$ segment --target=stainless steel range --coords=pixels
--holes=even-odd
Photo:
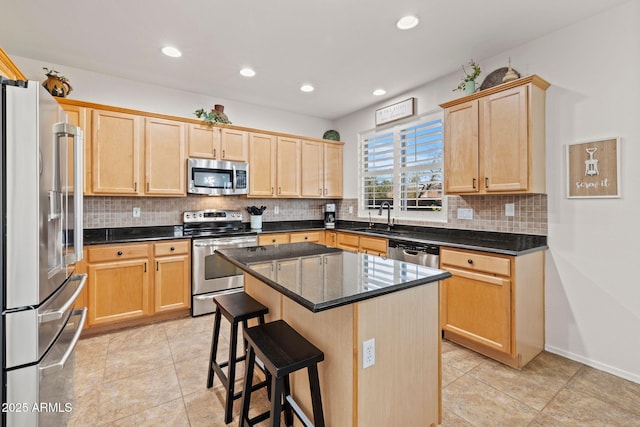
[[[192,316],[198,316],[215,311],[215,306],[212,301],[213,297],[221,294],[241,291],[244,283],[242,271],[238,269],[215,253],[216,249],[256,246],[258,241],[256,233],[247,230],[242,223],[242,211],[226,210],[203,210],[183,212],[183,234],[192,238]]]

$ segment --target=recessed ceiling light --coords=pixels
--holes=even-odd
[[[253,69],[249,68],[243,68],[240,70],[240,74],[243,76],[248,77],[252,77],[256,75],[256,73]]]
[[[377,89],[373,91],[373,95],[376,96],[381,96],[387,93],[386,92],[384,89]]]
[[[177,48],[169,46],[167,46],[162,48],[162,52],[166,55],[170,57],[176,58],[182,56],[182,54]]]
[[[314,91],[314,87],[312,85],[308,84],[303,84],[300,88],[301,91],[306,92],[310,92]]]
[[[409,15],[401,18],[397,21],[396,25],[398,29],[405,30],[411,29],[417,26],[419,22],[419,19],[415,16]]]

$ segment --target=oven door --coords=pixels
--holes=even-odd
[[[247,236],[207,239],[194,239],[192,245],[192,316],[213,312],[212,298],[217,294],[237,291],[242,289],[244,282],[243,272],[214,252],[218,249],[247,247],[257,245],[257,235]]]

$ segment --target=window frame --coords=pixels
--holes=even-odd
[[[393,207],[390,214],[396,219],[403,220],[415,220],[437,222],[447,222],[447,199],[443,189],[444,179],[444,112],[438,109],[387,125],[359,132],[358,139],[358,217],[369,219],[369,214],[377,216],[379,208],[369,208],[365,201],[365,187],[364,182],[365,178],[364,163],[364,146],[367,139],[377,135],[393,134],[393,152],[394,164],[391,174],[393,178]],[[400,164],[402,146],[401,131],[439,119],[442,127],[442,143],[441,168],[442,172],[441,209],[437,211],[429,210],[402,210],[400,177],[402,172],[406,171]]]

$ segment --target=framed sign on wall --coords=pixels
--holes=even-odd
[[[415,115],[415,98],[412,97],[403,101],[375,110],[375,125],[378,126],[385,124],[408,117]]]
[[[589,142],[568,144],[566,156],[567,160],[567,198],[615,198],[620,197],[620,175],[619,171],[620,147],[620,138],[610,138]]]

